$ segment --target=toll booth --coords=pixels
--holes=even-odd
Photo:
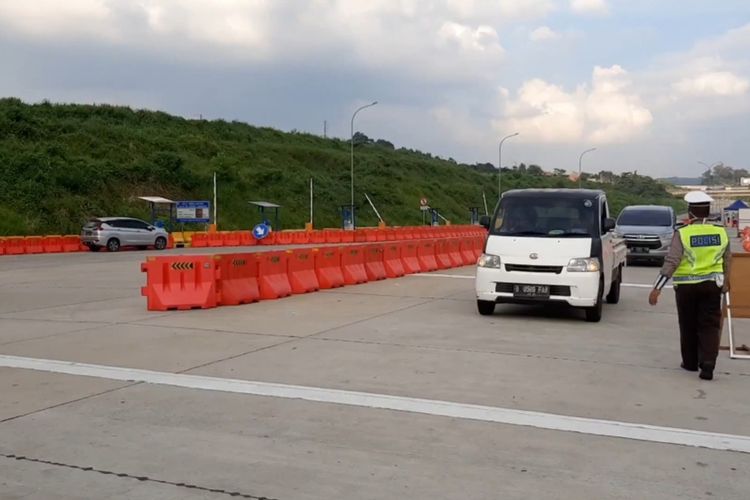
[[[175,224],[175,208],[176,202],[159,196],[142,196],[137,198],[144,201],[145,201],[149,204],[150,214],[150,221],[154,226],[161,227],[166,227],[167,231],[171,231]]]
[[[356,227],[356,206],[348,204],[346,205],[341,205],[339,208],[342,224],[342,229],[347,230],[354,230]]]
[[[470,224],[473,225],[479,225],[480,209],[480,207],[469,207],[470,215]]]
[[[257,207],[261,218],[261,221],[271,226],[273,230],[277,231],[281,230],[280,217],[279,212],[281,207],[280,205],[265,201],[250,201],[249,204]],[[270,221],[271,213],[273,211],[273,222]]]

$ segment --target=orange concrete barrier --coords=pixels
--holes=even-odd
[[[141,289],[141,294],[147,298],[147,309],[153,311],[179,310],[212,308],[217,306],[217,280],[218,274],[217,265],[212,256],[181,256],[177,257],[150,257],[141,267],[142,272],[147,272],[147,285]]]
[[[484,250],[485,241],[485,237],[478,236],[473,237],[474,245],[474,261],[476,262],[482,254]]]
[[[322,244],[326,243],[326,236],[324,232],[322,231],[312,231],[310,234],[310,243],[315,244]]]
[[[383,248],[383,263],[387,278],[395,278],[403,276],[405,273],[404,267],[401,258],[401,247],[404,243],[396,243],[395,242],[386,244]]]
[[[16,255],[25,254],[26,250],[25,239],[22,237],[8,237],[5,244],[6,250],[5,250],[7,255]]]
[[[344,286],[344,278],[341,263],[341,249],[333,247],[317,249],[313,250],[315,261],[315,271],[321,289],[329,289]]]
[[[405,273],[406,274],[420,273],[420,267],[417,252],[418,254],[419,242],[407,241],[402,244],[400,249],[401,253],[401,258]]]
[[[214,256],[218,265],[217,294],[217,305],[236,305],[257,302],[260,298],[260,293],[258,279],[258,262],[257,255],[252,253],[219,254]]]
[[[383,246],[379,244],[370,244],[365,247],[365,268],[367,275],[368,281],[374,281],[386,279],[387,275],[384,265],[383,256]]]
[[[191,247],[196,248],[204,248],[209,246],[209,242],[208,233],[204,232],[195,232],[192,236]]]
[[[453,238],[448,241],[448,255],[451,261],[453,267],[460,267],[464,265],[463,258],[461,254],[460,248],[461,238]]]
[[[430,239],[431,240],[424,240],[419,243],[417,250],[417,255],[419,264],[420,272],[428,272],[437,270],[439,268],[436,257],[435,241]]]
[[[368,240],[368,234],[370,234],[367,229],[356,229],[353,231],[354,235],[354,240],[352,240],[356,243],[366,243]],[[372,242],[376,241],[376,238],[372,237]]]
[[[0,238],[0,255],[5,255],[6,239],[1,237]]]
[[[224,238],[222,232],[208,232],[207,237],[208,247],[224,247]]]
[[[288,266],[288,256],[286,252],[282,251],[276,251],[274,252],[267,252],[258,254],[258,276],[259,282],[260,298],[264,300],[271,300],[290,296],[292,292],[287,270]]]
[[[474,248],[474,244],[473,239],[469,238],[465,238],[460,240],[460,253],[463,265],[471,265],[475,264],[477,259],[475,257]]]
[[[240,242],[240,246],[254,246],[257,244],[257,240],[253,236],[252,231],[238,231]]]
[[[296,250],[287,251],[288,257],[288,274],[292,292],[294,294],[302,294],[316,291],[320,289],[319,282],[315,270],[315,259],[312,249],[298,249]]]
[[[376,239],[377,242],[382,242],[387,241],[387,238],[386,231],[383,227],[383,229],[377,229],[373,231],[375,231]]]
[[[292,240],[293,244],[298,245],[310,244],[310,233],[306,231],[295,231],[292,235]]]
[[[341,230],[341,242],[344,243],[354,243],[355,241],[355,231],[349,230]]]
[[[66,235],[62,237],[63,239],[63,252],[76,252],[80,250],[80,237],[77,235]]]
[[[366,283],[368,279],[364,263],[364,246],[352,246],[341,249],[341,266],[345,284],[350,285]]]
[[[231,231],[221,231],[219,234],[221,235],[222,245],[220,246],[229,247],[237,247],[241,245],[241,240],[239,232]]]
[[[397,240],[397,236],[396,229],[394,228],[385,228],[383,230],[385,234],[385,241],[395,241]]]
[[[294,240],[293,241],[294,236],[292,232],[288,231],[281,231],[276,233],[276,244],[283,245],[289,245],[293,244]]]
[[[453,263],[450,257],[449,252],[448,243],[449,239],[440,239],[435,241],[435,256],[437,264],[439,269],[448,269],[453,267]]]
[[[58,235],[50,235],[42,237],[42,244],[44,253],[59,253],[63,252],[63,237]]]
[[[325,243],[341,243],[342,231],[338,229],[324,229],[323,232],[325,239]]]
[[[38,254],[44,252],[42,236],[29,236],[24,238],[24,245],[26,254]]]
[[[258,240],[258,243],[263,246],[269,246],[277,244],[277,232],[271,231],[266,237],[260,240]]]

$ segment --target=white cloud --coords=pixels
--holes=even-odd
[[[638,96],[629,90],[631,84],[626,71],[616,65],[608,68],[596,67],[593,72],[590,90],[586,85],[580,85],[573,91],[566,91],[561,87],[536,78],[526,82],[518,90],[516,98],[506,101],[504,116],[493,121],[496,130],[512,130],[521,132],[524,141],[548,143],[572,143],[584,140],[594,143],[618,143],[632,138],[648,128],[653,119],[650,111],[642,105]]]
[[[571,9],[576,13],[581,14],[588,14],[605,15],[609,13],[609,8],[605,0],[571,0],[570,5]]]
[[[529,35],[529,39],[532,41],[537,42],[553,40],[559,38],[560,35],[547,26],[540,26],[532,31]]]
[[[499,53],[503,52],[497,33],[494,29],[488,26],[480,26],[474,29],[470,27],[453,22],[448,22],[443,24],[438,32],[438,38],[442,41],[450,43],[456,43],[461,49],[471,51],[493,51]]]
[[[713,72],[705,72],[693,77],[687,77],[673,84],[673,88],[682,96],[735,96],[745,94],[750,87],[750,82],[746,79],[740,77],[728,71],[717,71]]]

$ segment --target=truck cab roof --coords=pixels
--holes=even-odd
[[[503,194],[503,198],[532,198],[549,197],[586,200],[587,199],[596,199],[600,197],[605,196],[605,192],[601,190],[581,189],[549,188],[540,188],[536,189],[516,189],[507,191]]]

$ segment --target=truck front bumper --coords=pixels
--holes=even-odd
[[[477,300],[490,301],[497,303],[519,303],[524,304],[533,303],[556,302],[566,303],[574,307],[591,307],[596,304],[599,292],[600,272],[568,272],[564,267],[559,274],[550,273],[506,271],[504,264],[502,269],[477,267],[475,286]],[[512,287],[516,285],[545,285],[550,286],[550,298],[536,299],[531,299],[514,295]]]

